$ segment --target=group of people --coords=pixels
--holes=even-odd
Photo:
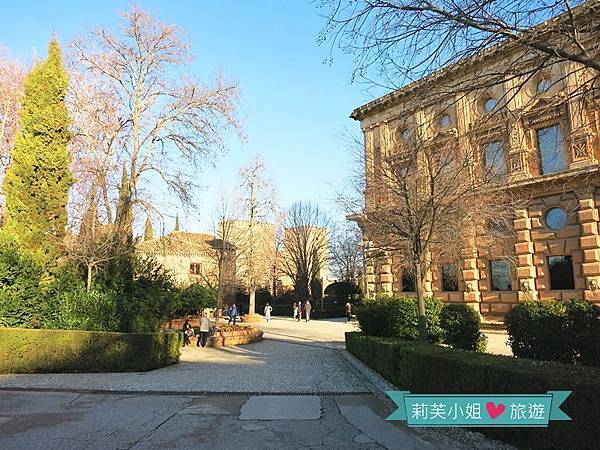
[[[195,335],[197,339],[196,346],[204,348],[206,346],[212,325],[212,323],[204,311],[199,316],[199,326],[196,331],[192,326],[189,318],[186,319],[183,326],[183,330],[184,342],[182,346],[191,345],[190,338]]]
[[[293,313],[293,317],[299,322],[303,317],[306,322],[310,321],[312,306],[309,300],[305,300],[307,301],[302,301],[298,303],[294,302],[292,306]]]
[[[239,319],[241,310],[237,305],[233,303],[234,304],[229,304],[226,310],[227,311],[228,319],[228,324],[231,324],[236,325],[237,320]]]

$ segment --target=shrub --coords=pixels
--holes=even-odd
[[[565,327],[569,342],[570,347],[575,360],[585,364],[600,366],[600,309],[597,305],[585,300],[572,300],[566,303],[567,313],[567,322]]]
[[[44,266],[36,259],[27,253],[21,253],[18,244],[2,233],[0,237],[0,326],[11,327],[39,327],[41,321],[43,304],[40,300],[42,296],[42,290],[41,286],[44,273]]]
[[[177,301],[175,310],[172,316],[175,317],[183,317],[195,314],[199,311],[206,308],[215,308],[217,305],[217,296],[215,292],[207,287],[194,283],[180,289],[177,295]]]
[[[361,333],[346,333],[346,349],[400,389],[416,393],[513,394],[527,393],[531,394],[544,393],[550,390],[572,390],[571,394],[561,408],[571,417],[573,421],[551,421],[548,428],[513,428],[493,427],[477,429],[486,435],[509,442],[519,448],[530,449],[555,449],[596,448],[599,439],[597,421],[600,416],[600,404],[592,399],[600,398],[600,369],[586,366],[575,366],[551,362],[540,362],[462,350],[389,338],[366,336]]]
[[[444,342],[453,347],[468,350],[485,351],[487,340],[486,336],[480,332],[481,319],[478,313],[468,305],[464,304],[448,304],[443,307],[440,317],[440,324],[443,331]]]
[[[152,258],[137,258],[132,259],[135,276],[118,294],[119,307],[122,313],[121,318],[120,331],[136,333],[155,333],[161,325],[171,314],[177,301],[176,295],[177,291],[173,283],[173,279],[170,273],[164,270],[161,265],[156,263]]]
[[[411,340],[419,340],[418,321],[418,307],[416,298],[406,297],[379,296],[374,299],[365,301],[363,305],[356,308],[356,315],[360,326],[365,334],[384,337],[400,337]],[[425,303],[428,341],[433,342],[440,342],[442,337],[442,330],[440,326],[440,314],[444,303],[434,298],[426,298]]]
[[[54,373],[77,372],[111,372],[148,371],[178,362],[182,337],[181,333],[134,334],[101,332],[0,328],[0,346],[3,350],[0,354],[0,373]]]
[[[114,293],[95,290],[88,292],[82,287],[76,290],[63,292],[58,293],[53,303],[56,307],[55,316],[46,315],[41,327],[45,328],[71,330],[104,331],[118,331],[120,323],[120,315]]]
[[[600,308],[584,300],[561,301],[557,300],[547,300],[545,301],[530,301],[519,304],[506,315],[505,322],[509,338],[508,340],[514,355],[518,357],[571,363],[582,362],[588,364],[600,365]]]

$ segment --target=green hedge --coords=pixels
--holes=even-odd
[[[484,393],[496,394],[545,393],[549,390],[573,390],[561,408],[574,420],[562,422],[551,421],[549,428],[483,428],[477,430],[491,437],[502,440],[524,449],[596,449],[600,438],[598,423],[600,412],[600,368],[575,366],[552,362],[544,362],[485,354],[389,338],[366,336],[358,332],[348,332],[346,336],[346,348],[351,353],[396,386],[417,393]]]
[[[356,308],[356,314],[360,327],[367,335],[385,337],[399,337],[415,341],[419,339],[419,332],[418,328],[419,317],[417,299],[413,297],[378,296],[374,299],[365,299],[363,304]],[[425,299],[427,333],[429,342],[436,343],[441,342],[443,331],[440,326],[440,314],[444,304],[437,299],[429,297]]]
[[[585,300],[546,300],[523,302],[511,310],[505,317],[505,323],[509,337],[508,341],[515,356],[534,359],[586,364],[600,366],[600,307]]]
[[[179,355],[182,338],[180,333],[133,334],[123,333],[55,330],[40,329],[0,328],[0,373],[58,373],[81,372],[114,372],[147,371],[173,364],[179,361]]]

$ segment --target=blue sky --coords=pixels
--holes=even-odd
[[[242,90],[241,114],[247,139],[245,143],[233,142],[229,153],[218,161],[216,168],[207,167],[197,178],[206,187],[195,194],[200,207],[187,213],[179,208],[182,228],[195,231],[208,229],[214,201],[223,185],[234,185],[238,168],[260,153],[267,164],[279,194],[280,205],[286,207],[296,200],[311,199],[330,209],[332,216],[342,217],[331,203],[331,186],[341,183],[351,170],[350,152],[337,135],[345,127],[358,129],[358,124],[347,117],[351,110],[372,98],[360,84],[350,84],[352,57],[337,52],[332,65],[323,63],[330,56],[329,45],[317,45],[317,36],[324,22],[313,3],[305,0],[267,1],[179,1],[144,1],[138,3],[166,23],[176,23],[187,32],[196,58],[192,70],[206,77],[219,69],[228,77],[237,80]],[[130,2],[112,1],[80,2],[72,1],[19,2],[6,3],[0,33],[0,44],[11,49],[13,55],[29,63],[33,50],[44,56],[49,36],[55,31],[63,45],[91,27],[119,23],[118,11],[128,8]],[[165,208],[167,232],[171,227],[176,207]]]

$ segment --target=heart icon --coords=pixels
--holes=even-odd
[[[497,405],[492,402],[488,402],[487,404],[486,402],[486,408],[488,413],[492,419],[496,419],[498,417],[504,412],[506,408],[504,404],[500,403]]]

